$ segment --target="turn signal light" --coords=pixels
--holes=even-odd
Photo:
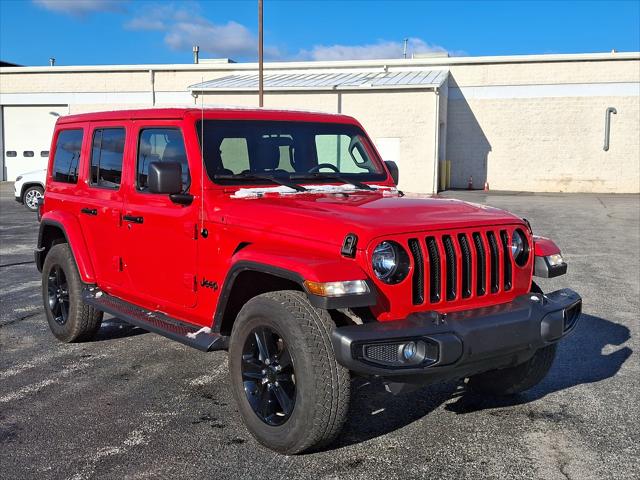
[[[305,279],[304,284],[306,291],[314,295],[325,297],[338,297],[348,295],[364,294],[369,292],[369,288],[365,280],[342,281],[332,282],[316,282]]]

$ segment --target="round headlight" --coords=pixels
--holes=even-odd
[[[528,245],[527,240],[525,236],[521,230],[517,229],[513,233],[511,240],[511,253],[513,258],[517,265],[521,266],[525,265],[528,259]]]
[[[374,250],[372,259],[372,263],[375,274],[382,280],[388,279],[397,270],[397,258],[396,251],[393,244],[385,241],[379,244]]]
[[[375,275],[381,280],[386,283],[391,284],[399,283],[407,276],[409,269],[409,259],[407,254],[403,248],[397,243],[390,241],[383,241],[375,247],[372,257],[372,265]]]

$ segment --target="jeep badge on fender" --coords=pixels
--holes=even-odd
[[[557,342],[574,330],[581,313],[581,296],[567,289],[544,294],[532,280],[533,276],[552,277],[566,273],[567,265],[554,241],[533,235],[528,222],[503,210],[425,196],[404,197],[398,189],[398,166],[384,162],[360,124],[349,116],[289,111],[187,108],[121,111],[65,116],[57,120],[51,147],[44,200],[38,206],[41,221],[36,256],[47,320],[54,335],[64,343],[90,339],[99,329],[104,311],[137,326],[203,351],[228,350],[231,387],[246,426],[259,442],[276,451],[289,454],[319,449],[337,437],[348,413],[351,375],[380,378],[393,391],[408,383],[421,384],[468,377],[468,387],[480,393],[507,395],[530,389],[545,377],[554,360]]]

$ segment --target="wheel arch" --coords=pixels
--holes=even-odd
[[[295,272],[265,264],[249,261],[239,261],[231,268],[226,277],[219,298],[213,322],[213,330],[224,335],[230,335],[232,327],[237,315],[244,304],[252,298],[263,293],[280,290],[291,290],[304,291],[302,276]]]
[[[95,283],[95,276],[93,267],[85,241],[78,220],[67,214],[57,214],[44,215],[40,223],[37,247],[35,251],[35,260],[38,270],[41,271],[46,257],[52,246],[58,243],[64,242],[69,244],[81,278],[84,283]]]

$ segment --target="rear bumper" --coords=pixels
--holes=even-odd
[[[368,323],[337,328],[332,332],[332,341],[338,362],[353,371],[361,374],[392,378],[394,382],[425,383],[463,377],[490,370],[519,364],[527,360],[540,348],[558,341],[574,330],[581,312],[582,299],[575,291],[564,289],[546,295],[529,294],[518,297],[509,303],[491,307],[442,315],[435,312],[416,313],[401,321]],[[402,356],[402,348],[409,341],[419,346],[416,363],[406,362]]]

